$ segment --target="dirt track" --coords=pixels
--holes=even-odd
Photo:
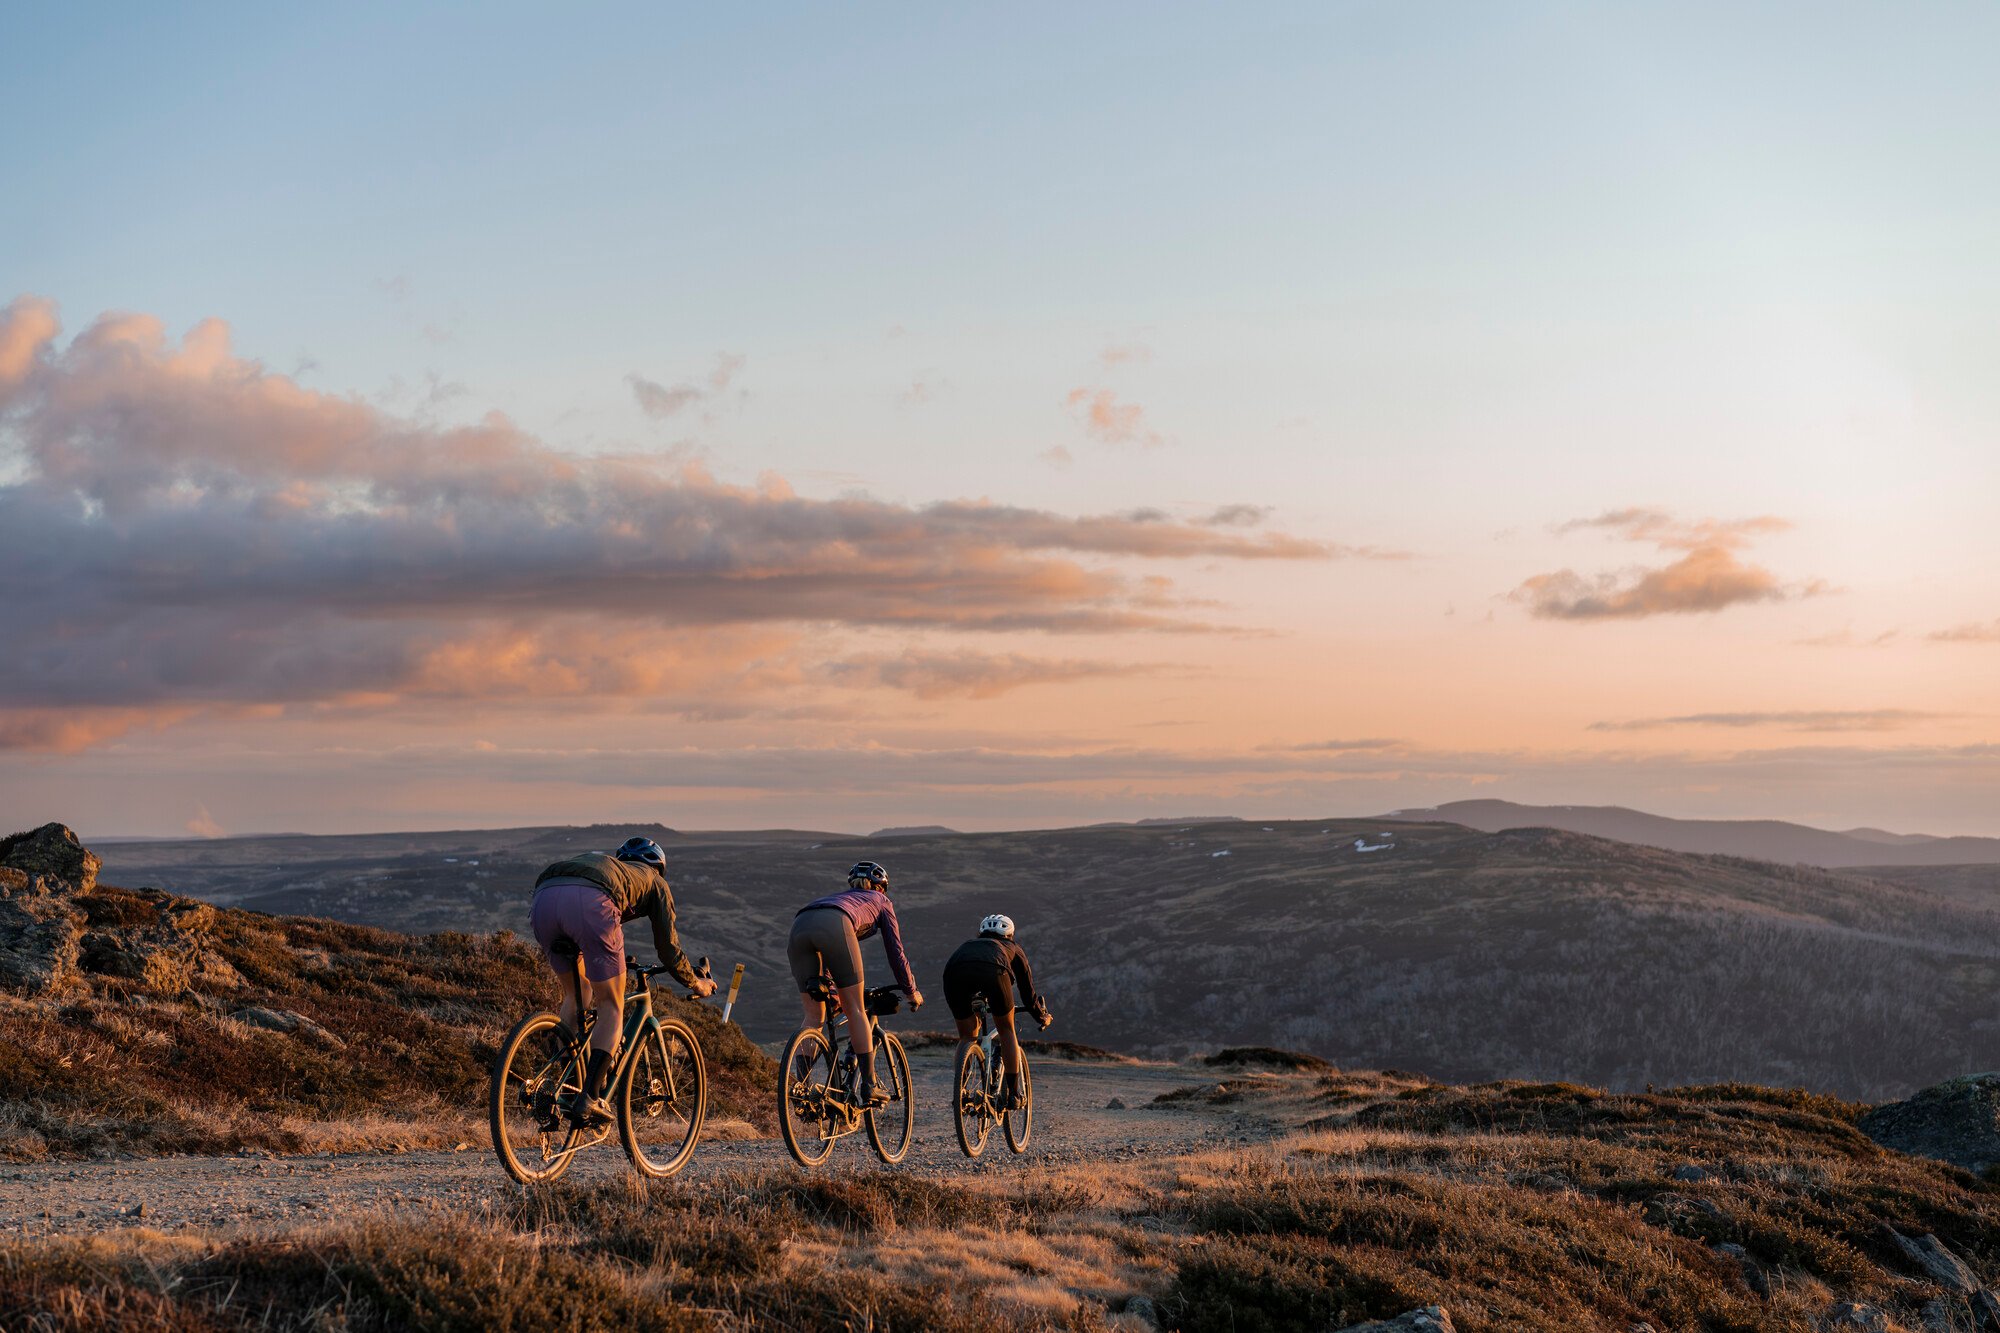
[[[73,1162],[0,1167],[0,1216],[13,1234],[77,1233],[140,1225],[169,1231],[184,1227],[273,1230],[363,1209],[446,1206],[477,1211],[512,1189],[482,1135],[464,1151],[294,1157],[231,1156]],[[1063,1163],[1182,1153],[1262,1135],[1261,1126],[1231,1117],[1151,1104],[1160,1092],[1217,1079],[1215,1072],[1182,1065],[1043,1060],[1037,1063],[1035,1136],[1023,1158],[1008,1152],[996,1131],[981,1159],[966,1159],[957,1146],[948,1112],[949,1050],[934,1050],[911,1056],[919,1096],[914,1145],[898,1170],[933,1176],[1020,1170],[1025,1163]],[[795,1169],[779,1140],[704,1142],[676,1183],[697,1190],[721,1172],[734,1169]],[[630,1173],[615,1139],[582,1155],[567,1178],[585,1182],[611,1180]],[[843,1139],[822,1171],[851,1171],[881,1167],[862,1134]],[[1131,1109],[1106,1109],[1115,1098]]]

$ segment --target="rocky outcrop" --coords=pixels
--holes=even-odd
[[[85,934],[80,944],[80,964],[85,972],[134,980],[159,993],[176,996],[202,984],[209,988],[235,989],[243,980],[230,964],[208,945],[217,914],[209,904],[146,890],[139,897],[151,907],[151,918]]]
[[[1409,1311],[1392,1319],[1349,1326],[1345,1333],[1456,1333],[1455,1326],[1446,1309],[1442,1306],[1432,1305]]]
[[[37,995],[58,992],[76,984],[84,915],[70,899],[94,886],[100,863],[65,825],[52,824],[0,839],[0,985]]]
[[[1881,1105],[1859,1120],[1859,1128],[1878,1144],[1902,1152],[1941,1160],[1978,1174],[2000,1165],[2000,1073],[1984,1073],[1958,1078],[1927,1088],[1905,1101]]]
[[[17,833],[0,840],[0,866],[20,871],[32,880],[41,879],[52,889],[61,889],[73,894],[87,893],[94,887],[101,862],[97,856],[84,848],[73,831],[60,823],[50,823],[28,832]]]
[[[110,922],[92,919],[104,906],[92,903],[100,862],[65,825],[51,824],[0,840],[0,986],[39,995],[72,990],[94,975],[130,980],[160,994],[179,995],[195,987],[230,990],[244,984],[240,974],[209,944],[217,913],[209,904],[149,890],[125,897]]]

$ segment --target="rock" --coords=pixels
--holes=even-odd
[[[1949,1303],[1941,1299],[1932,1299],[1924,1304],[1919,1313],[1920,1326],[1924,1333],[1955,1333],[1957,1323]]]
[[[91,932],[82,943],[81,965],[88,972],[138,981],[148,989],[170,996],[185,994],[199,982],[225,989],[237,988],[243,981],[226,959],[207,946],[216,918],[214,907],[198,901],[146,890],[139,896],[152,901],[153,919],[142,924]]]
[[[1349,1326],[1348,1333],[1456,1333],[1455,1326],[1446,1309],[1436,1304],[1406,1312],[1392,1319]]]
[[[1901,1152],[1938,1159],[1979,1174],[2000,1161],[2000,1071],[1964,1076],[1925,1089],[1905,1101],[1879,1106],[1858,1121],[1859,1128],[1878,1144]]]
[[[1110,1110],[1124,1110],[1129,1109],[1127,1103],[1121,1098],[1113,1096],[1106,1104],[1105,1109]]]
[[[1891,1326],[1887,1315],[1880,1309],[1871,1305],[1855,1302],[1840,1302],[1829,1308],[1825,1316],[1826,1325],[1831,1330],[1851,1330],[1855,1333],[1889,1333]]]
[[[1989,1289],[1974,1293],[1969,1301],[1978,1327],[1989,1330],[2000,1330],[2000,1295]]]
[[[1901,1252],[1939,1285],[1958,1294],[1970,1294],[1980,1289],[1980,1283],[1967,1265],[1933,1234],[1926,1234],[1914,1241],[1892,1228],[1888,1228],[1888,1234]]]
[[[1123,1312],[1138,1317],[1157,1327],[1160,1321],[1155,1303],[1147,1296],[1141,1294],[1130,1297],[1125,1303]]]
[[[68,885],[14,865],[0,870],[0,985],[34,994],[49,994],[69,988],[79,977],[78,965],[84,915],[69,899]]]
[[[1734,1261],[1739,1265],[1746,1284],[1760,1297],[1769,1297],[1772,1291],[1769,1277],[1762,1265],[1757,1262],[1742,1245],[1732,1242],[1724,1242],[1712,1246],[1715,1253]]]
[[[1672,1178],[1677,1181],[1687,1183],[1699,1183],[1708,1180],[1710,1173],[1699,1165],[1686,1164],[1673,1169]]]
[[[1688,1195],[1670,1192],[1656,1196],[1644,1204],[1643,1214],[1647,1221],[1681,1235],[1705,1238],[1719,1235],[1727,1230],[1725,1214],[1719,1206],[1708,1200]]]
[[[247,1006],[231,1013],[229,1017],[246,1024],[276,1032],[307,1037],[335,1049],[345,1049],[345,1043],[317,1022],[293,1011],[274,1009],[258,1006]]]
[[[94,887],[101,860],[83,847],[73,831],[58,823],[50,823],[28,832],[15,834],[0,840],[0,865],[21,871],[31,878],[49,882],[47,887],[66,889],[71,895],[87,893]]]

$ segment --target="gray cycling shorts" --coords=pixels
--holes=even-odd
[[[830,972],[837,987],[860,985],[864,974],[859,942],[850,918],[838,908],[827,907],[805,910],[795,918],[788,942],[787,952],[792,972],[802,995],[823,972]]]

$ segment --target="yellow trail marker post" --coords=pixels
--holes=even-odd
[[[726,1022],[730,1021],[730,1015],[737,1000],[741,985],[745,972],[745,965],[739,962],[735,967],[729,988],[722,1018]]]

